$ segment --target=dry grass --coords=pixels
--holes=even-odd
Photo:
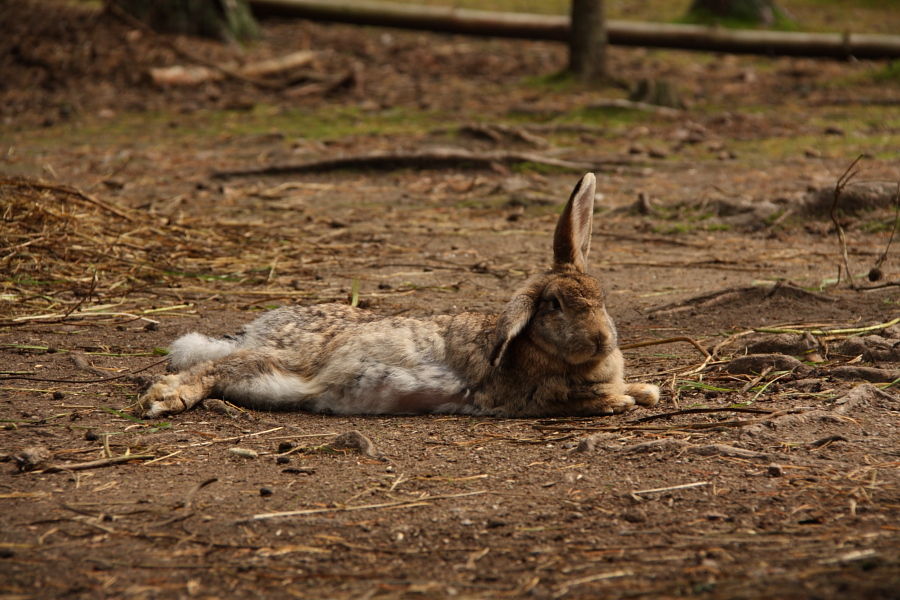
[[[248,241],[248,229],[252,232],[253,224],[244,223],[238,228],[209,219],[178,224],[168,217],[110,205],[74,188],[18,178],[0,180],[3,227],[0,233],[0,270],[3,276],[0,291],[0,317],[13,324],[30,321],[121,315],[124,310],[139,306],[142,312],[157,312],[160,297],[183,302],[186,295],[221,293],[238,285],[245,287],[271,282],[274,269]]]

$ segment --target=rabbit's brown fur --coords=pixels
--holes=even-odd
[[[269,410],[301,410],[347,414],[449,412],[515,417],[582,416],[621,413],[637,403],[648,406],[656,403],[660,392],[654,384],[624,384],[622,355],[617,346],[617,331],[606,311],[600,283],[585,272],[590,242],[595,178],[590,173],[580,181],[561,216],[554,236],[552,269],[528,279],[499,316],[473,313],[426,318],[384,317],[343,305],[281,308],[259,317],[234,338],[217,340],[191,333],[173,343],[171,364],[182,372],[164,377],[141,398],[148,417],[180,412],[213,395],[241,405]]]

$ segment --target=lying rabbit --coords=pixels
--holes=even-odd
[[[170,365],[181,372],[164,376],[139,400],[148,418],[183,412],[207,397],[219,397],[241,406],[264,410],[292,410],[344,414],[458,413],[515,417],[586,416],[622,413],[636,404],[651,406],[658,402],[659,390],[654,384],[625,384],[616,329],[606,310],[600,283],[585,271],[590,244],[596,179],[587,173],[576,186],[560,218],[553,239],[553,268],[529,278],[499,315],[468,313],[421,318],[383,317],[350,306],[334,304],[284,307],[260,316],[236,336],[218,340],[192,332],[173,342]]]

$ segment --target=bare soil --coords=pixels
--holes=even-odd
[[[551,79],[565,64],[564,48],[552,44],[486,40],[303,22],[264,22],[266,40],[242,52],[203,41],[155,37],[106,15],[57,3],[0,1],[0,112],[0,271],[0,419],[0,598],[497,598],[896,598],[900,579],[900,468],[897,329],[887,325],[900,315],[896,248],[889,250],[874,284],[865,277],[885,251],[894,220],[890,193],[876,192],[873,207],[860,210],[850,185],[835,219],[844,230],[855,287],[850,289],[829,207],[836,180],[862,151],[860,185],[898,180],[897,84],[872,79],[885,64],[754,58],[612,49],[613,71],[624,81],[667,78],[676,81],[688,108],[675,115],[588,108],[598,98],[623,96],[621,89],[585,90]],[[419,315],[498,309],[528,274],[546,265],[555,217],[580,174],[534,166],[364,169],[222,179],[213,172],[375,152],[452,146],[476,150],[517,150],[598,164],[599,189],[591,270],[604,284],[623,345],[666,341],[625,350],[629,378],[661,385],[661,404],[615,417],[537,421],[441,416],[349,417],[251,412],[215,403],[159,422],[136,419],[131,412],[141,387],[165,371],[161,349],[183,332],[229,333],[271,306],[289,302],[349,302],[356,279],[361,304],[379,313]],[[193,87],[163,89],[149,82],[149,68],[186,63],[171,44],[217,63],[252,61],[306,48],[318,51],[312,70],[278,91],[230,79]],[[732,368],[753,340],[774,336],[757,329],[811,331],[818,347],[774,350],[803,360],[798,369]],[[459,128],[473,121],[500,124],[544,139],[502,133],[478,138]],[[357,430],[375,445],[371,454],[328,446],[338,435]],[[145,457],[84,470],[72,465],[126,455]],[[343,72],[352,75],[339,86],[299,89]]]

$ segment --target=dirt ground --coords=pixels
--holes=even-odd
[[[566,64],[561,46],[299,22],[264,22],[265,40],[243,51],[202,41],[160,38],[96,12],[59,3],[0,0],[0,190],[0,423],[0,598],[498,598],[896,598],[900,579],[900,402],[900,335],[897,249],[889,244],[900,143],[900,83],[879,77],[887,63],[723,56],[613,48],[610,65],[621,81],[675,81],[685,109],[665,112],[592,107],[598,100],[625,96],[620,86],[588,91],[551,77]],[[251,412],[215,403],[160,421],[142,421],[132,413],[140,388],[166,371],[162,349],[184,332],[227,334],[270,307],[286,303],[350,302],[356,280],[360,305],[382,314],[424,315],[472,310],[496,312],[527,275],[547,265],[556,216],[581,172],[533,162],[366,168],[223,177],[215,173],[371,153],[426,151],[450,146],[477,152],[513,151],[596,165],[598,188],[591,270],[605,286],[632,380],[659,384],[661,404],[614,417],[538,421],[447,416],[334,416]],[[185,51],[210,63],[238,65],[305,49],[316,51],[316,61],[283,85],[262,86],[229,78],[189,87],[161,87],[150,81],[149,68],[189,63]],[[357,430],[375,445],[370,453],[330,447],[336,435]],[[866,155],[831,220],[835,184],[858,154]],[[836,225],[844,232],[854,287],[849,284]]]

